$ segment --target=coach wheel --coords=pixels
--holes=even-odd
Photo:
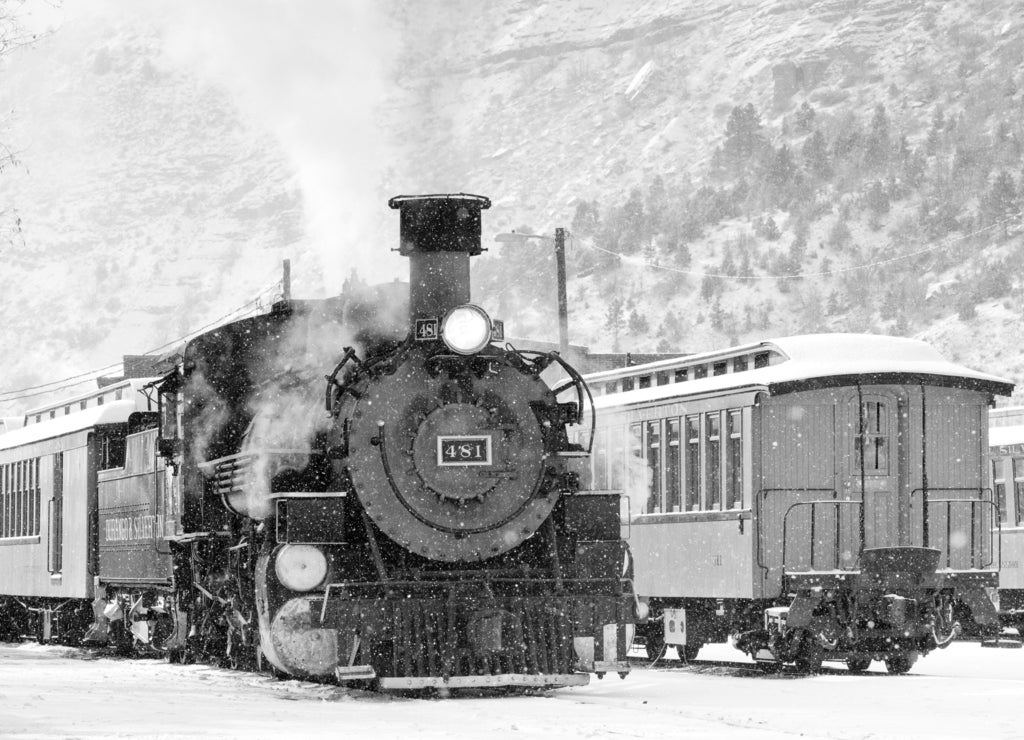
[[[649,623],[645,632],[645,650],[648,659],[652,661],[658,660],[665,652],[665,646],[662,622],[658,621]]]
[[[804,632],[803,638],[795,662],[798,672],[811,674],[820,672],[824,657],[822,648],[815,637],[809,633]]]
[[[917,651],[909,651],[891,655],[885,659],[886,670],[891,674],[904,674],[908,672],[916,662],[918,655]]]
[[[848,670],[853,673],[862,673],[867,671],[872,661],[870,657],[849,657],[846,661]]]
[[[684,662],[690,662],[696,659],[702,645],[701,643],[693,643],[695,644],[677,645],[676,649],[679,659]]]

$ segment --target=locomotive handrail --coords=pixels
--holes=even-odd
[[[328,413],[332,412],[332,390],[336,387],[341,389],[342,385],[337,379],[339,373],[350,360],[354,360],[359,365],[363,364],[358,358],[355,350],[351,347],[343,347],[344,352],[343,356],[330,375],[324,376],[327,383],[326,388],[325,406]]]
[[[862,507],[864,502],[857,500],[826,499],[828,500],[816,500],[792,503],[787,509],[783,518],[782,569],[786,572],[788,539],[787,534],[789,515],[797,508],[809,506],[811,511],[810,520],[810,535],[808,539],[810,543],[810,570],[814,570],[815,542],[816,506],[820,504],[827,504],[835,507],[835,524],[833,561],[836,570],[851,570],[840,568],[840,519],[839,506],[849,506]],[[863,535],[858,534],[859,543],[858,552],[863,549]]]
[[[953,505],[957,504],[970,506],[970,567],[974,569],[976,558],[978,569],[986,569],[996,564],[998,551],[998,561],[1001,565],[1001,520],[998,503],[993,500],[991,488],[979,487],[938,487],[929,485],[926,490],[922,487],[911,490],[911,500],[912,506],[914,497],[920,495],[927,504],[929,511],[924,511],[923,516],[930,521],[932,517],[930,509],[937,506],[946,508],[945,554],[946,568],[952,569],[952,550],[950,546],[952,535]],[[977,493],[978,498],[923,498],[934,492],[950,492]],[[994,527],[985,527],[977,510],[979,504],[991,508]],[[983,560],[985,549],[984,530],[988,529],[989,535],[988,560]],[[1000,536],[992,537],[991,533],[993,528],[1000,533]],[[979,528],[983,532],[976,538],[976,532]],[[929,541],[924,541],[925,546],[932,546]]]
[[[586,454],[590,456],[592,452],[596,427],[596,415],[593,411],[594,406],[593,397],[588,385],[580,373],[557,352],[550,352],[546,353],[530,350],[518,350],[512,344],[507,344],[506,349],[513,352],[526,361],[529,355],[546,358],[550,361],[556,362],[567,374],[571,380],[552,390],[556,397],[561,393],[573,387],[576,389],[577,405],[574,424],[579,424],[583,422],[584,412],[584,392],[591,410],[591,427]]]

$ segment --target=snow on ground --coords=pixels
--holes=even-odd
[[[639,667],[625,681],[613,676],[586,686],[529,696],[429,699],[386,696],[195,665],[185,666],[97,657],[78,650],[51,646],[0,644],[0,737],[7,738],[392,738],[498,739],[503,738],[764,738],[1016,738],[1024,735],[1024,722],[1019,709],[1024,698],[1024,652],[959,643],[923,658],[907,676],[890,676],[876,663],[866,675],[851,675],[837,669],[816,677],[791,674],[764,676],[750,669],[717,661],[745,662],[742,655],[723,644],[704,647],[698,663],[688,667],[666,658],[654,669]]]

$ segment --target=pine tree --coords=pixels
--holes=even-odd
[[[992,223],[1001,223],[1001,230],[1004,240],[1008,235],[1008,222],[1020,214],[1020,203],[1012,175],[1004,171],[1000,171],[994,179],[985,198],[984,203],[985,214]]]
[[[750,167],[766,145],[760,117],[753,105],[749,103],[745,106],[737,106],[733,108],[726,125],[726,136],[723,146],[723,153],[726,164],[736,174]]]
[[[795,174],[796,168],[789,147],[784,144],[776,150],[773,150],[767,173],[767,180],[769,184],[776,188],[785,188],[792,180]]]
[[[620,211],[622,228],[622,245],[624,252],[632,254],[639,250],[649,237],[649,231],[642,194],[639,188],[632,188],[628,199]]]
[[[795,123],[798,130],[804,133],[810,132],[814,126],[815,116],[815,111],[805,100],[799,108],[795,117]]]
[[[865,164],[869,169],[874,170],[884,166],[889,160],[891,148],[890,133],[890,123],[883,104],[878,104],[875,108],[871,124],[871,130],[867,137],[864,156]]]
[[[634,308],[630,313],[627,325],[630,333],[634,338],[640,335],[646,334],[649,328],[649,324],[647,318],[641,314]]]
[[[832,169],[829,159],[828,148],[824,136],[820,130],[815,130],[804,143],[802,150],[802,154],[805,168],[812,176],[821,180],[828,180],[832,175]]]
[[[656,175],[649,185],[646,201],[647,218],[648,222],[647,226],[649,233],[654,234],[662,232],[667,222],[668,197],[664,181],[660,175]]]
[[[869,211],[871,228],[876,229],[879,227],[881,217],[889,212],[890,208],[890,200],[880,181],[874,181],[868,188],[865,198],[865,203]]]
[[[613,333],[613,351],[619,351],[619,336],[624,324],[623,313],[624,307],[622,298],[618,296],[613,296],[607,307],[605,327]]]
[[[926,141],[926,152],[930,155],[934,155],[939,151],[942,141],[942,133],[945,127],[944,113],[941,107],[935,109],[932,119],[931,126]]]
[[[585,237],[594,235],[598,232],[600,225],[600,219],[597,201],[589,201],[583,200],[577,203],[571,226],[572,233],[578,236]]]

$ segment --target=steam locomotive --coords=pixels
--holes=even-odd
[[[502,326],[470,301],[469,258],[480,253],[481,212],[491,204],[484,196],[460,195],[398,196],[388,203],[400,213],[400,252],[412,261],[407,311],[393,286],[328,300],[280,302],[270,313],[221,326],[188,342],[172,369],[146,381],[133,380],[28,414],[26,427],[0,435],[0,544],[11,567],[0,572],[0,638],[33,633],[39,638],[111,643],[127,651],[165,653],[172,661],[217,659],[236,666],[266,666],[287,676],[369,682],[383,690],[513,686],[554,687],[587,683],[590,672],[627,674],[627,633],[637,609],[625,568],[629,554],[620,535],[619,494],[582,492],[577,468],[588,452],[568,439],[567,426],[580,423],[589,392],[579,374],[558,355],[500,346]]]

